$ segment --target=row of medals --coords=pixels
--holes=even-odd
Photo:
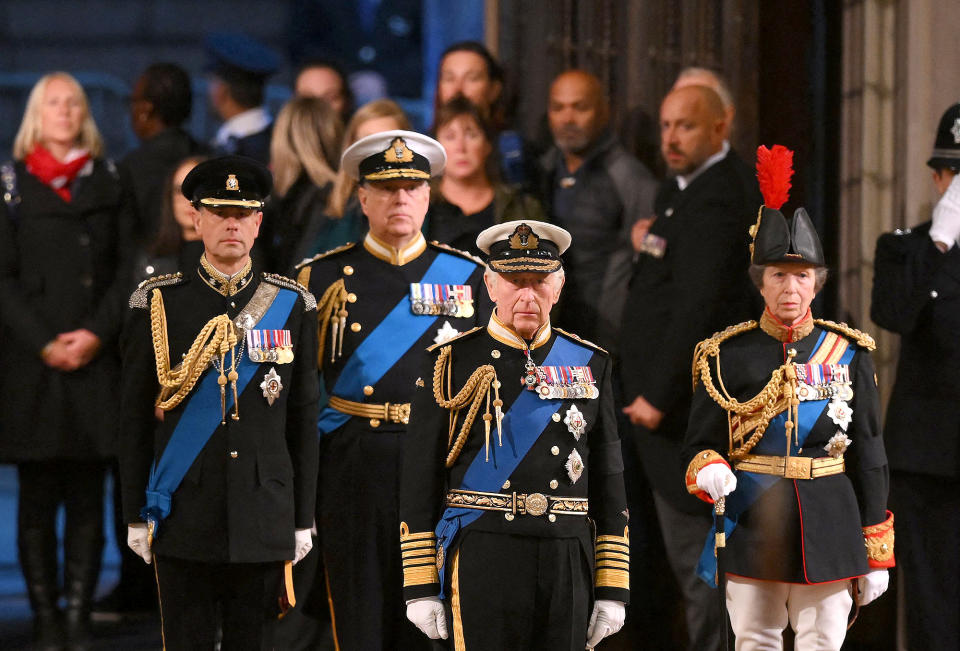
[[[468,318],[473,316],[475,311],[471,300],[460,301],[453,299],[440,302],[429,301],[419,298],[411,298],[411,309],[414,315],[441,316]]]
[[[292,347],[283,347],[265,349],[259,348],[248,349],[248,356],[251,362],[258,363],[262,362],[284,364],[293,362],[294,356]]]
[[[599,398],[599,392],[594,383],[587,382],[566,384],[550,384],[545,381],[546,374],[535,364],[528,359],[525,369],[525,374],[521,381],[527,390],[536,391],[542,400],[553,399],[595,399]]]

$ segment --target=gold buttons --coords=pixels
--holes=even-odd
[[[549,522],[553,523],[557,519],[555,514],[549,514],[548,517]]]
[[[511,484],[509,480],[507,480],[503,483],[502,488],[504,490],[506,490],[510,488]]]
[[[367,385],[363,387],[363,392],[365,396],[369,396],[373,394],[374,393],[374,389],[371,385]]]
[[[499,359],[501,354],[499,350],[495,349],[491,351],[491,357],[495,359]]]
[[[347,301],[351,303],[355,303],[357,300],[357,296],[356,294],[351,292],[352,293],[348,293],[347,297]]]
[[[381,423],[380,419],[374,418],[375,419],[370,419],[369,423],[372,428],[378,428]]]
[[[231,458],[234,459],[238,458],[238,452],[236,451],[232,451],[229,453]]]
[[[353,332],[359,332],[362,328],[361,324],[357,322],[353,322],[350,327]]]
[[[354,270],[352,266],[347,265],[343,267],[343,273],[348,276],[353,274]]]
[[[558,446],[553,446],[551,449],[551,454],[555,456],[559,455],[560,450]]]
[[[505,513],[505,515],[504,516],[507,521],[513,521],[514,517],[515,516],[511,513]]]
[[[554,479],[549,482],[550,489],[554,489],[554,490],[558,488],[558,481]]]
[[[561,421],[561,417],[559,413],[554,413],[551,418],[555,422],[559,422]]]

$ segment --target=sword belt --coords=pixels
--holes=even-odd
[[[348,415],[370,419],[370,425],[375,428],[382,422],[401,423],[405,425],[409,423],[410,411],[410,403],[385,403],[381,404],[359,403],[330,395],[328,405],[335,410]]]
[[[748,454],[734,463],[734,467],[738,470],[762,474],[778,476],[790,479],[805,479],[809,480],[843,473],[845,469],[845,463],[843,457],[822,457],[818,458],[790,456],[785,457]]]
[[[514,492],[510,493],[493,493],[456,489],[447,492],[446,503],[447,507],[507,512],[513,515],[525,515],[538,516],[548,513],[552,515],[573,515],[586,516],[588,512],[588,498],[545,495],[541,493],[522,494]]]

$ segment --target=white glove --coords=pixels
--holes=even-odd
[[[295,553],[293,561],[294,565],[304,558],[311,550],[313,545],[311,529],[297,529],[295,532]]]
[[[407,604],[406,617],[419,629],[431,639],[448,639],[447,627],[443,605],[440,599],[436,597],[427,597],[419,599],[410,600]]]
[[[889,573],[887,569],[876,569],[857,579],[858,602],[860,606],[866,606],[880,596],[887,590],[889,582]]]
[[[720,463],[711,463],[700,470],[697,475],[696,479],[697,487],[709,494],[714,501],[729,494],[735,490],[737,486],[737,478],[727,465]]]
[[[130,549],[141,557],[149,565],[152,561],[152,555],[148,539],[148,529],[146,523],[136,523],[128,525],[127,545]]]
[[[932,223],[929,234],[933,241],[945,243],[948,249],[954,245],[960,235],[960,175],[956,175],[952,180],[948,187],[935,206],[932,213]]]
[[[588,625],[586,649],[591,651],[604,638],[618,632],[623,626],[625,619],[625,605],[622,601],[599,599],[595,603]]]

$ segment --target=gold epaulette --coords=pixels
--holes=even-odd
[[[608,351],[598,345],[575,334],[566,331],[557,327],[553,327],[553,330],[565,336],[590,347],[606,355],[609,355]]]
[[[611,535],[600,535],[596,537],[595,556],[595,588],[606,587],[629,590],[629,528],[624,526],[623,536]]]
[[[431,345],[427,348],[427,352],[432,352],[438,348],[449,344],[483,329],[483,326],[477,326],[469,330],[463,332],[445,341]]]
[[[442,250],[470,260],[482,267],[485,267],[486,263],[480,258],[470,253],[453,247],[447,244],[435,240],[428,243],[431,245]]]
[[[317,308],[317,303],[315,298],[306,287],[294,280],[278,274],[267,273],[263,273],[263,280],[271,284],[287,289],[299,292],[303,299],[305,304],[304,312],[308,312]]]
[[[173,274],[166,274],[149,278],[141,282],[129,298],[129,307],[133,308],[146,309],[149,307],[149,300],[150,292],[155,288],[178,284],[184,280],[182,272],[177,272]]]
[[[318,254],[310,258],[306,258],[295,265],[295,269],[299,270],[303,267],[324,258],[349,249],[356,245],[352,241],[324,252]]]
[[[841,322],[839,323],[822,319],[814,319],[814,323],[828,329],[839,333],[856,341],[857,345],[869,351],[875,350],[876,344],[875,340],[872,336],[845,323]]]
[[[731,338],[754,329],[758,326],[758,322],[754,320],[744,322],[730,326],[719,332],[715,332],[712,336],[698,343],[695,349],[692,362],[692,376],[693,388],[696,388],[698,380],[698,369],[701,358],[710,355],[718,355],[720,344]]]

